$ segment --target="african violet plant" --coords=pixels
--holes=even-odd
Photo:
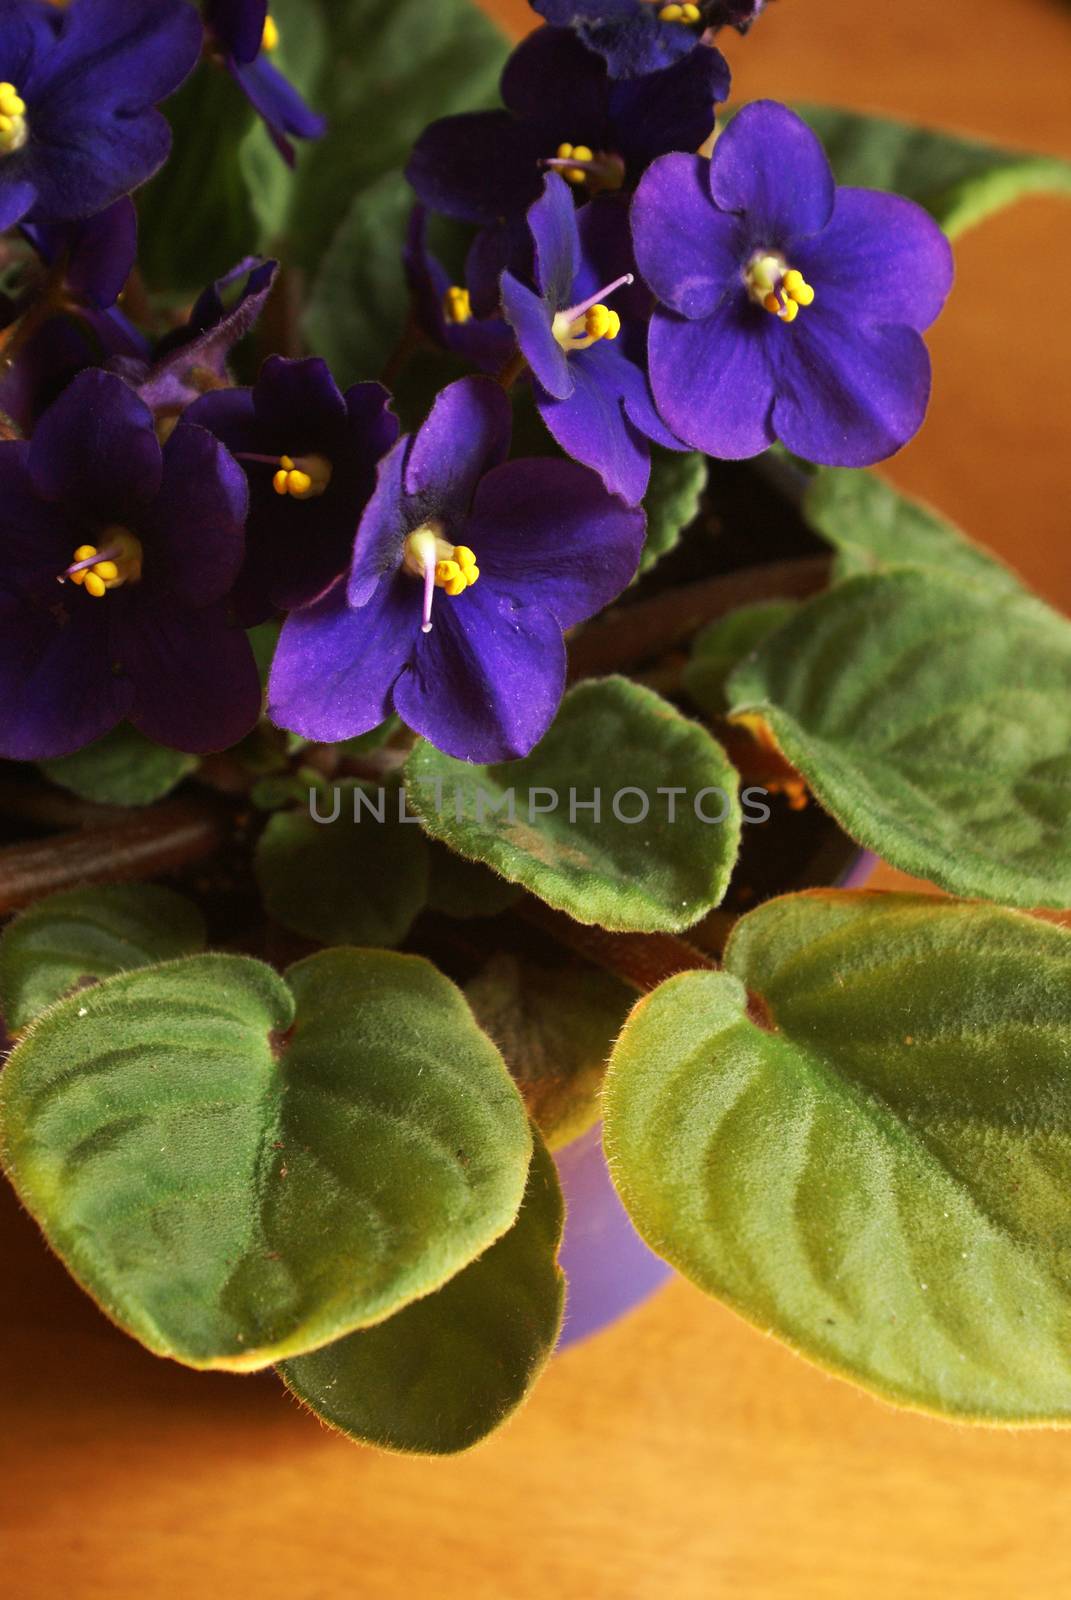
[[[949,237],[1027,189],[1071,187],[1066,165],[835,109],[732,104],[726,49],[758,19],[763,0],[536,0],[544,23],[512,53],[467,1],[251,0],[0,0],[0,484],[5,554],[0,569],[0,912],[0,999],[13,1048],[0,1081],[3,1162],[20,1198],[81,1285],[148,1349],[198,1368],[268,1368],[335,1428],[388,1447],[445,1453],[482,1438],[520,1402],[556,1343],[562,1311],[562,1199],[551,1153],[602,1119],[613,1178],[640,1235],[691,1280],[823,1365],[883,1395],[958,1418],[1060,1421],[1071,1413],[1071,952],[1066,931],[1022,912],[1071,902],[1071,632],[1006,567],[867,470],[911,439],[925,414],[931,376],[924,338],[953,282]],[[862,846],[961,899],[823,888]]]

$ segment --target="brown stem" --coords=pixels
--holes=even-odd
[[[533,899],[526,899],[518,908],[518,913],[567,948],[617,977],[642,994],[649,993],[672,975],[691,970],[717,970],[717,962],[681,938],[664,933],[642,934],[613,933],[598,927],[583,925]]]
[[[497,380],[505,390],[509,391],[526,370],[528,364],[526,358],[522,352],[518,350],[509,360],[497,375]]]
[[[15,777],[0,777],[0,815],[35,824],[46,829],[98,828],[117,823],[125,814],[122,808],[100,804],[82,799],[70,792]]]
[[[388,389],[393,389],[410,359],[425,341],[423,334],[412,311],[410,311],[406,325],[397,343],[387,359],[380,376],[381,383]]]
[[[685,641],[701,626],[747,603],[786,598],[803,599],[828,586],[832,557],[818,556],[771,563],[678,587],[645,601],[619,607],[602,620],[585,627],[569,644],[569,673],[572,680],[618,670],[658,657]]]
[[[207,801],[184,799],[125,816],[121,822],[104,827],[82,830],[0,849],[0,915],[7,915],[54,891],[107,882],[140,881],[171,872],[211,856],[227,838],[225,816]]]

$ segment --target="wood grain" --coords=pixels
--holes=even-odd
[[[0,1318],[2,1587],[13,1600],[123,1600],[234,1595],[269,1600],[426,1600],[704,1600],[1019,1599],[1071,1593],[1071,1546],[1066,1536],[1071,1434],[970,1431],[890,1409],[813,1370],[679,1281],[611,1333],[556,1360],[527,1409],[494,1441],[447,1464],[378,1456],[320,1431],[269,1379],[199,1376],[149,1356],[114,1331],[70,1283],[6,1191],[0,1203],[4,1315]],[[1071,208],[1033,199],[962,240],[956,295],[932,339],[937,376],[932,414],[921,436],[889,469],[898,483],[928,496],[1007,556],[1049,599],[1071,605],[1066,435],[1071,389],[1065,330]],[[1071,29],[1063,0],[779,0],[748,42],[730,46],[740,95],[838,99],[1059,153],[1066,142]],[[488,7],[519,29],[531,19],[523,0]]]

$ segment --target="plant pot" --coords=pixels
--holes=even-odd
[[[608,1327],[645,1301],[674,1274],[671,1266],[655,1254],[637,1234],[615,1190],[603,1152],[601,1123],[558,1151],[555,1158],[566,1204],[566,1222],[560,1260],[567,1282],[565,1318],[557,1349],[562,1350]],[[850,847],[842,834],[835,841],[850,858],[833,881],[834,888],[859,889],[869,879],[878,861],[872,853]]]

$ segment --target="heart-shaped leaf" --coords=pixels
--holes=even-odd
[[[996,594],[988,587],[922,570],[902,570],[850,579],[806,605],[734,673],[729,685],[736,712],[757,712],[769,722],[787,758],[850,836],[908,873],[933,880],[951,891],[1022,906],[1071,904],[1071,626],[1038,601],[1017,590]]]
[[[822,139],[840,184],[897,191],[926,208],[952,238],[1023,196],[1043,192],[1071,195],[1071,163],[1052,156],[998,147],[943,131],[866,115],[836,107],[805,105],[796,108]]]
[[[465,994],[480,1024],[499,1047],[537,1125],[552,1149],[557,1149],[586,1131],[599,1117],[599,1092],[611,1049],[635,997],[633,991],[607,973],[573,964],[556,966],[499,951],[466,985]]]
[[[578,684],[566,697],[551,730],[527,758],[485,768],[447,757],[423,741],[417,745],[404,770],[410,804],[430,833],[464,856],[481,861],[580,922],[618,930],[681,930],[698,920],[723,899],[738,848],[741,822],[735,770],[711,734],[652,692],[620,677]]]
[[[199,910],[185,898],[163,887],[144,885],[111,885],[58,893],[38,901],[11,922],[0,938],[0,1009],[11,1032],[20,1031],[51,1004],[89,982],[200,951],[205,943],[205,925]]]
[[[456,988],[423,959],[384,952],[338,949],[320,953],[290,969],[289,984],[260,962],[210,954],[115,977],[49,1010],[13,1054],[0,1081],[0,1135],[5,1163],[20,1195],[73,1273],[113,1319],[155,1351],[195,1366],[250,1370],[308,1350],[388,1316],[449,1280],[513,1224],[532,1151],[528,1118],[505,1066]]]
[[[556,1261],[565,1214],[553,1160],[537,1137],[522,1206],[514,1224],[492,1247],[435,1293],[414,1303],[387,1321],[283,1364],[279,1371],[288,1387],[324,1421],[352,1438],[394,1450],[440,1454],[463,1451],[500,1426],[524,1399],[553,1349],[560,1328],[565,1281]]]
[[[634,1010],[612,1059],[604,1101],[610,1166],[630,1215],[646,1241],[694,1282],[811,1358],[891,1398],[947,1414],[990,1420],[1037,1421],[1071,1417],[1071,934],[1017,913],[924,897],[823,891],[774,900],[741,920],[727,948],[725,973],[688,973],[668,981]]]
[[[307,808],[273,815],[258,843],[255,864],[257,881],[268,913],[291,930],[323,943],[392,947],[401,943],[427,900],[429,875],[427,839],[413,819],[401,821],[398,785],[375,788],[351,782],[339,782]]]
[[[1013,572],[926,504],[908,497],[871,472],[853,469],[821,468],[816,471],[804,495],[802,510],[809,524],[838,549],[834,575],[839,578],[896,567],[909,566],[941,571],[952,577],[963,576],[998,593],[1022,593],[1023,585]]]

